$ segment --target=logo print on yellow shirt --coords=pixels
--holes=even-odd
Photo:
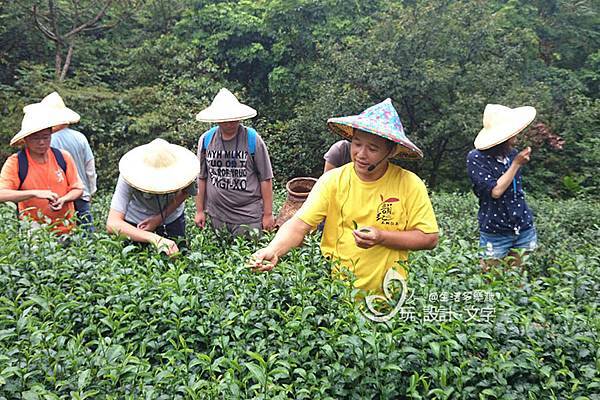
[[[64,177],[63,173],[61,169],[57,169],[55,172],[56,174],[58,184],[64,181]]]
[[[384,201],[383,195],[380,195],[381,203],[377,210],[376,220],[380,223],[386,225],[399,225],[398,219],[396,217],[394,212],[393,203],[399,202],[399,198],[391,197],[385,200]]]

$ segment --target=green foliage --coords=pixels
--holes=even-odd
[[[189,228],[189,252],[172,260],[99,231],[89,238],[77,232],[69,246],[63,248],[47,231],[28,232],[26,224],[18,222],[8,207],[0,208],[5,223],[0,235],[0,398],[131,398],[168,399],[199,398],[503,398],[594,398],[600,384],[598,342],[598,271],[600,256],[596,244],[600,236],[598,207],[590,200],[557,201],[543,198],[533,201],[541,248],[525,260],[525,273],[503,265],[487,274],[481,274],[477,256],[476,204],[473,195],[434,194],[432,198],[442,232],[440,244],[434,251],[412,253],[408,281],[412,295],[409,305],[418,311],[415,320],[407,320],[398,314],[387,323],[375,323],[365,319],[348,283],[331,278],[329,264],[320,254],[317,235],[308,237],[303,247],[290,253],[272,273],[254,274],[244,266],[250,254],[270,238],[224,241],[210,232]],[[490,321],[463,318],[441,322],[424,318],[428,307],[453,307],[455,312],[477,307],[479,301],[495,311]],[[105,219],[109,196],[103,196],[92,205],[96,222]],[[443,292],[452,297],[458,292],[461,302],[443,300]],[[493,293],[485,300],[477,299],[477,293]]]
[[[599,158],[596,134],[600,130],[599,75],[600,14],[595,0],[522,1],[518,0],[413,1],[271,0],[254,2],[246,0],[165,0],[114,2],[103,19],[111,27],[78,35],[71,64],[64,82],[55,83],[53,45],[35,27],[30,9],[36,1],[19,2],[4,2],[0,7],[0,31],[1,139],[4,144],[19,127],[21,107],[57,89],[68,97],[67,104],[83,115],[79,127],[88,137],[103,169],[101,187],[108,188],[114,183],[114,167],[123,151],[160,135],[192,148],[205,127],[194,122],[194,115],[209,103],[220,87],[228,87],[259,112],[257,120],[247,122],[259,130],[270,150],[277,179],[282,182],[299,175],[320,175],[323,154],[337,138],[326,129],[326,118],[356,113],[391,96],[410,138],[425,151],[424,160],[405,164],[437,189],[468,190],[469,183],[464,170],[464,159],[478,133],[485,103],[499,103],[511,106],[535,105],[539,121],[566,141],[563,151],[536,147],[524,178],[529,191],[563,197],[597,193]],[[54,2],[63,11],[61,30],[74,18],[72,1]],[[84,1],[80,18],[94,13],[91,2]],[[2,159],[13,151],[2,144]]]

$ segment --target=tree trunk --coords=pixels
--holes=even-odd
[[[61,73],[62,65],[62,58],[61,53],[62,47],[60,43],[59,42],[55,42],[55,79],[59,79]]]
[[[65,60],[59,80],[61,83],[65,78],[67,73],[70,65],[73,53],[74,44],[73,40],[69,45],[68,51]]]

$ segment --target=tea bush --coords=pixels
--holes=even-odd
[[[410,295],[400,311],[387,322],[375,323],[365,317],[365,309],[348,282],[330,278],[330,264],[320,256],[317,234],[308,238],[302,248],[292,251],[271,274],[253,274],[244,265],[249,255],[269,240],[269,236],[228,242],[209,232],[188,225],[189,252],[172,260],[100,231],[89,237],[77,232],[69,246],[62,247],[45,230],[27,233],[26,224],[17,221],[8,206],[0,209],[4,222],[0,237],[0,399],[139,399],[211,399],[215,398],[310,399],[364,398],[599,399],[600,387],[600,356],[598,319],[600,211],[594,201],[537,199],[532,201],[541,245],[538,251],[524,260],[525,272],[504,266],[482,275],[477,258],[476,204],[473,195],[436,194],[432,197],[442,235],[436,251],[412,253],[409,270]],[[97,222],[104,219],[109,198],[104,196],[93,205]]]

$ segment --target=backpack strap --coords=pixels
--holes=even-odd
[[[67,170],[67,166],[66,161],[62,153],[59,149],[53,147],[49,148],[51,149],[53,153],[58,164],[65,174],[66,174]]]
[[[209,145],[212,140],[212,139],[218,128],[218,126],[214,126],[207,131],[204,137],[204,139],[202,143],[201,152],[205,152]]]
[[[248,127],[247,126],[248,141],[248,145],[249,153],[250,153],[253,158],[256,152],[256,149],[257,133],[255,129]]]
[[[253,164],[259,181],[260,183],[260,173],[257,167],[256,166],[255,157],[256,149],[257,135],[258,135],[256,130],[252,128],[248,127],[245,127],[247,132],[248,148],[249,153],[252,159]]]
[[[17,154],[18,162],[18,169],[19,185],[17,190],[21,190],[23,184],[28,173],[28,161],[25,149],[20,149]]]

